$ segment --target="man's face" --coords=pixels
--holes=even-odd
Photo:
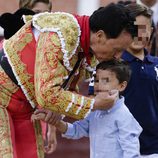
[[[133,43],[131,44],[129,48],[133,50],[140,50],[144,48],[149,42],[152,31],[151,25],[151,21],[150,18],[148,18],[142,15],[136,17],[135,25],[139,26],[138,27],[138,37],[134,37]]]
[[[111,92],[109,91],[116,89],[114,90],[122,91],[122,83],[119,83],[119,80],[117,78],[115,73],[109,70],[103,70],[99,69],[96,71],[96,75],[94,81],[94,91],[95,95],[100,92]]]
[[[92,33],[91,37],[90,46],[92,53],[95,55],[99,62],[105,60],[109,60],[114,58],[117,59],[121,57],[123,50],[125,50],[132,42],[133,41],[131,35],[128,33],[124,31],[118,37],[114,39],[110,38],[106,38],[105,33],[103,31],[99,31],[96,33]]]

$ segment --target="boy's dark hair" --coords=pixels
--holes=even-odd
[[[126,8],[130,11],[131,15],[135,18],[140,15],[142,15],[146,17],[151,18],[153,13],[154,12],[150,9],[144,6],[134,3],[131,4],[127,5],[126,4]]]
[[[151,25],[154,29],[155,28],[154,25],[152,18],[153,12],[152,10],[142,5],[137,4],[135,3],[131,3],[133,4],[126,5],[126,8],[131,12],[132,16],[136,18],[136,17],[141,15],[146,17],[150,19],[148,20],[151,20]],[[150,41],[151,43],[154,37],[154,34],[155,30],[153,30],[153,31],[150,38]]]
[[[100,69],[101,70],[108,70],[115,73],[117,78],[120,84],[121,83],[124,81],[130,82],[129,81],[131,73],[131,70],[128,64],[126,64],[128,63],[122,60],[118,60],[112,59],[113,60],[105,61],[104,61],[98,64],[96,68],[96,70]]]
[[[105,7],[101,7],[93,13],[90,17],[90,29],[92,32],[96,32],[100,30],[103,30],[108,38],[116,38],[120,35],[123,30],[125,30],[131,34],[133,38],[134,37],[137,36],[137,28],[134,24],[135,18],[131,16],[130,12],[129,11],[124,5],[111,3]]]

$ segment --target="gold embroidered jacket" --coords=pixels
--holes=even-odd
[[[34,108],[38,104],[44,108],[52,110],[77,119],[81,119],[87,116],[91,110],[94,103],[94,99],[88,98],[73,92],[62,89],[61,86],[72,70],[77,60],[79,50],[81,50],[80,45],[80,40],[81,32],[80,27],[77,21],[73,15],[66,13],[44,13],[38,14],[33,17],[32,21],[27,22],[25,26],[20,30],[9,40],[5,41],[4,48],[14,73],[26,96]],[[36,43],[32,43],[33,36],[31,25],[40,32]],[[85,68],[86,62],[83,63],[78,70],[78,74],[81,77],[85,75]],[[27,65],[22,60],[28,57],[31,64]],[[30,54],[31,49],[35,57],[32,57]]]

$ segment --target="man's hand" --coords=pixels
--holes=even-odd
[[[105,110],[109,109],[113,106],[115,102],[118,97],[118,90],[112,90],[109,92],[99,92],[94,99],[95,99],[95,101],[94,105],[93,110],[98,110],[96,109],[101,110]]]
[[[53,126],[49,124],[48,124],[47,139],[46,144],[44,148],[45,149],[45,153],[50,154],[54,152],[56,150],[57,146],[56,130],[55,126]]]
[[[45,118],[41,120],[47,123],[52,125],[56,125],[62,118],[63,117],[59,114],[55,112],[50,111],[45,109],[39,109],[35,111],[34,114],[34,115],[38,115],[35,117],[39,118],[41,117],[37,117],[39,114],[44,113],[45,114]]]

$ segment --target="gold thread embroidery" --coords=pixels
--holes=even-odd
[[[38,158],[44,158],[44,144],[42,136],[42,131],[40,121],[35,121],[34,126],[35,133],[36,137],[36,141],[37,149]]]
[[[49,29],[51,28],[56,29],[60,29],[62,35],[65,42],[65,48],[67,51],[68,58],[72,55],[72,51],[75,49],[76,45],[79,35],[79,31],[75,21],[73,17],[67,14],[56,12],[57,13],[50,14],[48,13],[42,14],[35,20],[34,21],[35,24],[40,27],[41,31],[44,28]],[[56,45],[57,47],[57,42]],[[72,27],[69,27],[70,26]]]
[[[35,97],[34,87],[34,83],[29,80],[33,77],[33,76],[27,72],[27,67],[21,60],[21,52],[25,47],[28,44],[33,40],[33,36],[30,29],[31,22],[28,22],[22,29],[7,41],[5,42],[4,47],[10,59],[11,63],[11,65],[13,69],[18,77],[20,82],[20,85],[22,85],[24,93],[28,96],[29,100],[30,100],[35,104],[33,105],[37,105],[37,103]]]
[[[6,74],[2,68],[1,67],[0,65],[0,106],[7,107],[10,101],[11,95],[17,91],[18,89],[18,88],[11,80]]]
[[[12,145],[11,136],[10,129],[9,120],[8,116],[7,111],[5,108],[1,107],[0,108],[0,156],[3,158],[13,158],[13,152]]]
[[[66,69],[62,64],[58,58],[58,54],[62,51],[61,50],[60,44],[56,46],[54,41],[50,41],[52,40],[50,39],[59,40],[57,35],[58,34],[45,32],[40,35],[37,48],[36,57],[35,70],[36,74],[35,75],[36,97],[38,101],[39,104],[45,108],[61,113],[74,118],[79,119],[83,118],[90,108],[91,99],[87,98],[85,98],[85,102],[87,100],[86,104],[85,105],[86,108],[83,107],[78,115],[75,114],[78,108],[77,105],[73,105],[73,107],[67,113],[66,110],[69,104],[72,100],[72,93],[67,91],[62,90],[60,87],[63,82],[63,80],[64,76],[68,75],[68,73]],[[78,98],[77,101],[79,105],[81,102],[81,96],[76,94],[74,95]],[[54,36],[53,38],[51,37]]]

